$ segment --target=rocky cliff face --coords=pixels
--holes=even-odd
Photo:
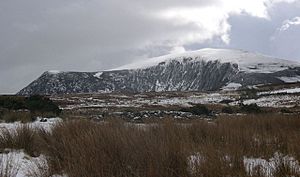
[[[282,83],[285,81],[280,78],[297,78],[300,73],[300,69],[292,66],[296,64],[280,60],[274,60],[270,63],[258,62],[252,62],[246,70],[247,64],[236,61],[240,55],[234,56],[226,54],[222,55],[222,53],[212,57],[205,55],[203,53],[183,54],[179,56],[171,56],[157,60],[157,57],[154,64],[132,68],[109,71],[97,72],[45,72],[39,78],[23,89],[17,94],[21,95],[44,94],[48,95],[51,94],[89,93],[108,92],[139,92],[162,91],[214,91],[226,87],[229,83],[234,83],[240,87],[245,87],[250,85],[274,83]],[[234,57],[232,61],[227,57]],[[243,55],[240,57],[247,57]]]

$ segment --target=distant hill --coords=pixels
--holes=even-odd
[[[214,91],[222,89],[238,89],[256,85],[267,84],[277,84],[297,82],[300,81],[300,64],[296,62],[270,57],[255,53],[239,50],[206,48],[201,50],[172,55],[167,55],[128,65],[108,71],[94,72],[72,72],[50,71],[45,72],[41,76],[16,94],[21,95],[26,95],[41,94],[45,95],[79,93],[128,92],[173,91]]]

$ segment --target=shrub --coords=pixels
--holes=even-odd
[[[205,105],[197,104],[199,105],[192,106],[194,107],[186,108],[181,109],[181,111],[185,112],[189,112],[196,115],[211,115],[212,111],[208,109]]]
[[[43,112],[41,113],[48,112],[52,112],[56,114],[57,115],[59,115],[61,111],[58,106],[49,99],[49,98],[38,95],[34,95],[25,99],[25,103],[27,108],[34,113],[37,112]]]
[[[260,113],[262,112],[260,107],[255,103],[253,103],[248,105],[242,104],[241,103],[240,109],[242,112],[251,113]]]
[[[231,100],[225,99],[226,100],[222,100],[218,103],[223,104],[228,104],[233,102],[235,101]]]
[[[234,113],[234,109],[233,111],[232,107],[228,106],[222,108],[222,113],[233,114]]]
[[[11,110],[25,109],[26,108],[24,100],[22,97],[6,96],[1,96],[0,99],[0,107],[5,108]]]
[[[1,96],[0,99],[0,108],[4,108],[9,110],[13,110],[28,109],[32,112],[41,112],[43,113],[48,112],[52,112],[56,114],[59,114],[61,111],[57,105],[48,98],[43,96],[38,95],[34,95],[26,98],[24,97],[10,96]]]
[[[245,90],[241,92],[241,99],[257,99],[258,98],[257,91],[256,89],[248,89],[250,88],[246,89]]]
[[[279,111],[282,113],[294,113],[292,111],[286,108],[283,108]]]

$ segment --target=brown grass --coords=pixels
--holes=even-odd
[[[9,122],[8,123],[19,121],[23,123],[30,122],[31,122],[35,119],[31,118],[33,117],[30,112],[20,112],[14,111],[11,111],[7,112],[7,113],[3,115],[1,119],[5,122]]]
[[[12,149],[24,149],[25,152],[32,156],[38,156],[39,154],[39,150],[38,143],[39,145],[38,139],[38,135],[35,130],[31,129],[28,125],[23,125],[14,130],[2,129],[0,129],[0,148],[2,151],[7,148]]]
[[[243,162],[243,157],[262,157],[267,159],[273,156],[277,152],[290,155],[299,160],[300,134],[300,122],[298,117],[286,117],[278,116],[266,117],[266,115],[252,116],[235,118],[223,117],[214,122],[210,123],[203,121],[195,121],[184,124],[173,121],[168,119],[153,125],[147,125],[143,127],[137,125],[131,126],[120,121],[111,121],[104,123],[95,123],[88,121],[69,121],[56,126],[51,134],[47,133],[43,133],[45,152],[49,158],[49,165],[52,170],[58,172],[64,172],[72,176],[140,176],[153,177],[162,176],[166,177],[185,176],[203,176],[207,177],[230,176],[247,176]],[[193,173],[189,171],[188,157],[198,152],[205,160],[196,166]],[[279,176],[285,174],[290,174],[285,170],[277,170],[275,176]]]
[[[18,172],[20,169],[20,164],[16,164],[18,163],[14,161],[14,155],[12,154],[5,155],[1,154],[0,157],[0,176],[3,177],[16,177]]]
[[[3,147],[21,141],[20,145],[15,145],[10,148],[27,148],[29,153],[38,151],[46,155],[49,168],[47,174],[67,174],[73,177],[88,177],[92,176],[109,177],[198,177],[251,176],[245,170],[243,162],[244,157],[260,157],[266,159],[273,157],[276,152],[291,156],[300,161],[300,116],[282,115],[278,114],[274,115],[262,114],[260,115],[236,116],[223,116],[212,122],[193,120],[186,122],[180,122],[169,119],[150,124],[129,124],[120,120],[112,119],[105,122],[95,122],[84,120],[74,120],[61,123],[54,127],[52,132],[41,130],[32,131],[34,135],[29,134],[17,137],[7,133],[4,137],[8,140],[2,137],[0,143],[5,142]],[[292,176],[300,176],[299,171],[283,163],[274,172],[273,177]],[[198,154],[201,158],[192,164],[188,161],[190,156]],[[258,166],[252,176],[258,177],[263,176]]]

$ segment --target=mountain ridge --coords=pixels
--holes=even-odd
[[[220,49],[204,49],[181,54],[169,55],[155,58],[110,70],[95,72],[71,72],[49,71],[44,72],[41,76],[16,94],[22,95],[43,94],[47,95],[58,94],[81,93],[125,92],[176,91],[214,91],[219,90],[229,84],[234,83],[243,87],[260,84],[284,83],[285,82],[282,78],[300,78],[300,64],[296,62],[274,58],[258,54],[240,50]]]

